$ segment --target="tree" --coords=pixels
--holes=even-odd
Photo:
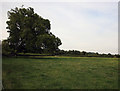
[[[82,51],[82,55],[84,55],[84,57],[87,53],[88,52]]]
[[[13,50],[11,48],[10,50],[9,44],[7,40],[3,40],[2,43],[2,55],[8,56],[9,55],[10,55]]]
[[[54,36],[53,34],[48,35],[50,34],[45,34],[43,35],[39,35],[36,42],[37,47],[35,47],[39,50],[43,51],[43,50],[48,52],[49,53],[55,53],[58,49],[59,51],[58,46],[61,45],[61,42],[59,38]]]
[[[17,51],[16,52],[16,53],[21,52],[38,52],[40,53],[46,50],[53,53],[59,49],[58,46],[60,46],[62,44],[60,39],[54,35],[50,32],[51,27],[50,22],[48,19],[44,19],[40,16],[34,12],[34,9],[30,7],[26,9],[27,8],[20,8],[16,7],[15,9],[10,9],[12,10],[8,11],[8,19],[10,19],[6,22],[8,26],[7,27],[8,31],[10,34],[8,38],[8,43],[10,48]]]

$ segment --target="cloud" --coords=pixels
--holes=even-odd
[[[80,50],[84,49],[88,51],[98,51],[98,50],[103,53],[104,52],[109,53],[107,52],[112,52],[117,53],[117,38],[118,40],[117,31],[118,31],[117,26],[117,8],[114,3],[114,7],[110,7],[113,4],[109,3],[105,3],[107,4],[100,4],[98,7],[96,6],[93,7],[92,5],[82,7],[76,6],[72,7],[72,9],[69,7],[59,10],[58,11],[63,14],[65,20],[61,20],[63,18],[59,18],[60,20],[58,20],[62,27],[63,28],[58,27],[60,28],[54,26],[54,29],[58,29],[57,30],[59,33],[64,30],[61,35],[61,39],[63,39],[63,44],[61,47],[61,48],[66,49],[76,49]],[[108,7],[107,7],[103,5],[107,5]],[[102,8],[104,7],[105,9]],[[97,11],[97,15],[96,13]]]

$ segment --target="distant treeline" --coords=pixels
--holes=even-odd
[[[2,46],[2,56],[52,56],[50,55],[54,56],[58,55],[56,56],[66,56],[81,57],[113,57],[120,58],[120,55],[118,54],[114,54],[114,55],[109,53],[107,54],[100,54],[97,52],[88,52],[84,51],[72,50],[67,50],[69,51],[64,50],[60,50],[60,49],[52,53],[51,53],[48,51],[44,51],[41,53],[42,52],[37,52],[27,53],[29,52],[25,53],[27,52],[23,53],[16,53],[12,51],[14,50],[11,50],[7,44],[6,44]],[[0,45],[1,47],[1,43]]]
[[[55,55],[66,56],[71,56],[84,57],[116,57],[116,58],[120,57],[120,55],[119,54],[115,54],[115,55],[109,53],[107,54],[99,54],[98,52],[94,53],[96,52],[87,52],[83,51],[81,52],[77,50],[71,50],[67,51],[63,50],[58,51]]]

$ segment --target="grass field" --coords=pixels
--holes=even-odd
[[[9,89],[117,89],[118,87],[118,62],[117,58],[108,58],[82,57],[42,57],[40,58],[3,58],[2,63],[3,61],[3,82],[4,88]]]

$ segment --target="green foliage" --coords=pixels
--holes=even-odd
[[[3,42],[2,40],[2,54],[3,56],[7,56],[11,54],[12,51],[15,51],[9,47],[9,45],[8,40],[4,40]]]
[[[63,50],[59,50],[56,54],[56,55],[65,56],[72,56],[85,57],[118,57],[116,58],[120,57],[120,55],[118,54],[113,55],[109,53],[107,54],[99,54],[98,52],[94,53],[96,52],[87,52],[83,51],[81,52],[77,50],[71,50],[67,51]]]
[[[3,77],[2,75],[3,81],[3,85],[5,88],[6,89],[117,89],[118,87],[118,59],[116,58],[109,58],[83,57],[47,57],[49,56],[45,57],[29,58],[3,58],[3,70],[2,68]]]
[[[48,19],[44,19],[40,16],[34,12],[34,9],[30,7],[26,9],[27,8],[18,8],[16,7],[15,9],[11,9],[11,11],[8,11],[8,19],[10,19],[6,22],[8,26],[7,27],[8,31],[10,34],[8,40],[10,48],[13,48],[11,49],[16,50],[16,53],[23,52],[27,52],[40,53],[47,50],[47,52],[51,52],[53,53],[59,49],[58,46],[62,45],[61,44],[61,42],[59,38],[54,36],[50,31],[51,27],[50,22]]]
[[[38,36],[36,43],[36,44],[38,48],[39,49],[43,50],[43,48],[45,52],[46,51],[49,53],[55,53],[55,51],[59,50],[58,49],[58,46],[62,45],[61,44],[61,42],[59,38],[54,36],[53,34],[48,35],[50,34],[46,34]],[[50,40],[50,41],[49,42],[49,40]],[[46,44],[46,45],[45,46],[45,44]],[[57,49],[58,50],[56,50],[56,49]]]

